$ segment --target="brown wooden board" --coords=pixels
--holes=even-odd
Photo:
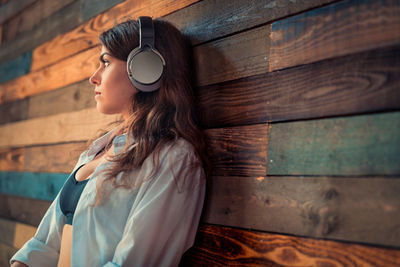
[[[202,224],[199,229],[194,247],[186,252],[179,266],[275,266],[317,266],[321,267],[346,266],[394,267],[400,265],[400,250],[387,248],[367,246],[355,244],[289,236],[217,226]]]
[[[27,198],[9,195],[0,194],[0,217],[10,220],[15,221],[29,225],[37,227],[51,203],[52,202],[37,199]]]
[[[199,83],[202,85],[221,82],[233,79],[237,79],[267,72],[269,71],[267,62],[272,60],[269,55],[269,50],[264,47],[268,46],[268,42],[262,38],[268,32],[267,29],[272,25],[265,25],[260,28],[252,29],[247,32],[242,33],[196,47],[195,51],[198,62],[197,65],[202,67],[198,70]],[[93,72],[97,63],[98,52],[98,48],[92,48],[44,69],[29,74],[2,85],[0,85],[0,103],[19,99],[31,95],[51,90],[88,78]],[[379,41],[374,37],[371,41],[371,48],[389,45],[384,38]],[[363,38],[365,43],[369,42],[369,38]],[[386,27],[386,23],[382,23],[382,28]],[[245,40],[252,40],[255,42],[249,42]],[[351,52],[358,52],[356,49]],[[219,52],[220,56],[216,56]],[[236,56],[240,53],[240,57]],[[214,60],[206,60],[212,58]],[[89,62],[86,64],[81,62]]]
[[[354,53],[388,45],[400,43],[400,2],[392,0],[344,0],[333,4],[310,11],[272,23],[271,37],[270,68],[271,71],[316,61],[332,57]]]
[[[23,171],[24,159],[25,153],[25,148],[4,148],[0,149],[0,170],[3,171]]]
[[[0,266],[9,266],[9,261],[13,255],[17,252],[17,249],[2,243],[0,240]]]
[[[28,7],[37,0],[19,0],[17,1],[8,1],[2,5],[0,7],[0,24],[2,24],[23,10]]]
[[[268,164],[267,171],[268,175],[400,175],[400,112],[390,112],[365,115],[316,120],[275,123],[271,124],[268,139]]]
[[[0,218],[0,229],[1,243],[16,248],[21,248],[25,242],[29,240],[36,232],[36,227],[35,227],[14,221],[9,220]]]
[[[203,125],[208,128],[290,120],[306,119],[391,110],[400,108],[400,46],[394,46],[355,54],[296,67],[284,70],[199,88],[198,92],[201,120]]]
[[[29,101],[27,115],[28,119],[58,114],[63,113],[76,111],[84,109],[96,107],[96,102],[94,98],[94,86],[90,84],[86,78],[85,80],[54,90],[39,94],[29,97]]]
[[[41,1],[36,1],[31,5],[15,16],[14,16],[4,23],[4,31],[3,35],[4,41],[10,41],[14,39],[19,35],[25,33],[30,30],[32,30],[48,17],[54,13],[58,11],[75,0],[65,0],[61,1],[47,0],[39,0]],[[18,0],[16,1],[14,0],[13,2],[18,2]]]
[[[400,177],[387,178],[381,177],[302,177],[278,176],[280,177],[213,177],[208,185],[206,203],[202,221],[209,223],[281,233],[373,244],[400,247],[400,233],[398,225],[400,218]]]
[[[41,22],[33,29],[24,33],[17,38],[9,41],[2,44],[0,51],[0,63],[3,63],[16,57],[22,53],[29,51],[46,41],[50,40],[59,34],[71,30],[81,23],[80,8],[80,1],[74,1],[61,10],[48,17]]]
[[[58,36],[50,41],[44,43],[35,49],[33,53],[33,61],[32,70],[37,70],[71,56],[81,52],[98,44],[98,35],[103,31],[111,27],[117,23],[130,18],[134,19],[142,15],[146,15],[156,17],[161,17],[199,1],[200,0],[187,0],[181,1],[167,0],[169,1],[161,0],[148,1],[144,0],[126,0],[122,3],[117,5],[103,13],[96,16],[88,21],[81,24],[73,30]],[[0,53],[0,63],[3,59]]]
[[[110,130],[110,124],[121,120],[121,115],[117,114],[111,115],[105,115],[100,113],[95,109],[89,109],[37,118],[8,124],[0,126],[0,148],[6,147],[25,146],[31,145],[52,144],[66,142],[85,141],[93,137],[101,128]]]
[[[28,118],[28,113],[27,115],[29,102],[27,98],[26,99],[22,99],[10,102],[5,103],[1,105],[0,106],[0,125],[3,124],[24,120]]]
[[[216,39],[267,23],[290,15],[336,1],[337,0],[312,0],[308,1],[300,0],[262,0],[249,2],[245,0],[221,0],[217,1],[211,0],[204,0],[177,12],[168,15],[164,18],[180,27],[184,33],[191,38],[191,40],[194,45]]]
[[[209,139],[209,147],[213,169],[212,172],[215,175],[230,176],[228,175],[251,176],[262,176],[266,174],[266,155],[267,147],[268,125],[265,124],[247,126],[213,129],[206,130],[206,133]]]

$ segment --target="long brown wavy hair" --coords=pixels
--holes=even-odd
[[[146,158],[152,154],[155,168],[152,172],[153,176],[159,167],[158,154],[165,145],[181,137],[192,144],[207,177],[210,167],[206,151],[206,138],[200,127],[197,119],[195,98],[192,85],[194,77],[192,59],[192,50],[189,40],[174,26],[170,23],[161,19],[154,19],[155,47],[163,56],[166,62],[161,88],[153,92],[139,92],[133,95],[131,101],[132,116],[126,121],[121,129],[126,132],[133,135],[134,145],[129,145],[129,140],[122,152],[108,160],[114,163],[104,173],[104,179],[97,186],[97,195],[95,205],[99,204],[105,191],[104,183],[110,183],[112,188],[119,187],[129,188],[133,186],[127,176],[129,171],[140,167]],[[99,37],[101,44],[116,58],[126,61],[130,52],[139,45],[139,30],[138,22],[134,20],[127,20],[103,32]],[[107,150],[112,144],[112,138],[106,146]],[[121,172],[123,177],[116,179]]]

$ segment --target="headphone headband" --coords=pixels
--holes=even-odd
[[[159,89],[161,85],[161,79],[164,72],[165,61],[161,54],[156,49],[154,43],[154,31],[152,17],[144,17],[142,16],[138,18],[139,30],[139,46],[130,52],[127,61],[127,70],[129,78],[134,86],[140,91],[147,92],[151,92]]]

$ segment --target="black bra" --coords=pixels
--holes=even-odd
[[[75,210],[82,192],[87,183],[89,179],[86,179],[82,181],[77,181],[75,177],[76,173],[79,169],[85,165],[85,163],[79,167],[70,175],[61,192],[59,197],[60,205],[61,210],[67,218],[66,224],[72,225],[72,222]]]

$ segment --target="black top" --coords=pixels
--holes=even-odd
[[[82,181],[77,181],[75,177],[76,172],[86,164],[83,164],[74,171],[69,177],[60,194],[60,206],[61,210],[67,218],[66,224],[72,225],[73,216],[78,202],[82,192],[87,183],[89,179],[86,179]]]

